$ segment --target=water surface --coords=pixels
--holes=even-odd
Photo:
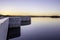
[[[53,40],[51,39],[56,40],[54,39],[59,40],[60,38],[60,18],[32,18],[31,21],[31,25],[21,26],[21,36],[10,40],[48,40],[50,39]]]

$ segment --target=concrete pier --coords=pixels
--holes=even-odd
[[[23,17],[19,16],[12,16],[8,18],[8,22],[6,22],[3,26],[7,23],[8,27],[7,25],[8,29],[7,27],[8,31],[7,29],[6,39],[8,40],[14,38],[22,36],[21,35],[21,27],[19,26],[23,26],[31,24],[31,17],[25,16],[26,17],[22,16]],[[3,16],[3,18],[1,15],[0,19],[7,18]],[[5,34],[4,33],[4,35],[5,35]]]
[[[21,35],[20,29],[21,23],[21,17],[9,17],[9,27],[8,25],[9,28],[8,29],[7,40],[10,39],[18,37]]]
[[[4,18],[0,19],[0,40],[6,40],[7,36],[8,27],[9,19],[10,18]]]
[[[21,26],[30,25],[31,23],[31,17],[27,16],[21,16]]]

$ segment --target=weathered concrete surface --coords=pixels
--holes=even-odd
[[[9,25],[10,29],[12,27],[20,27],[21,23],[21,17],[9,17]]]
[[[30,25],[31,23],[31,17],[27,16],[22,16],[21,19],[21,26]]]
[[[8,27],[9,19],[10,18],[4,18],[0,19],[0,40],[6,40],[7,36]]]
[[[20,37],[21,33],[20,27],[10,27],[12,28],[8,28],[7,40],[10,39],[18,37]]]
[[[21,21],[21,17],[9,17],[9,24],[8,28],[9,26],[8,30],[7,39],[10,39],[18,37],[21,35],[20,31]]]

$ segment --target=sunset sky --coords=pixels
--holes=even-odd
[[[53,15],[51,14],[55,15],[58,14],[56,15],[60,15],[60,0],[0,0],[0,14],[2,14],[7,15],[5,14],[9,15],[13,14],[14,15]]]

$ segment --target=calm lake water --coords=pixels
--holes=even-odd
[[[48,39],[52,40],[56,40],[54,39],[59,40],[60,38],[60,18],[32,18],[31,20],[31,24],[30,25],[22,26],[21,27],[21,36],[13,39],[9,39],[12,40],[50,40]]]

